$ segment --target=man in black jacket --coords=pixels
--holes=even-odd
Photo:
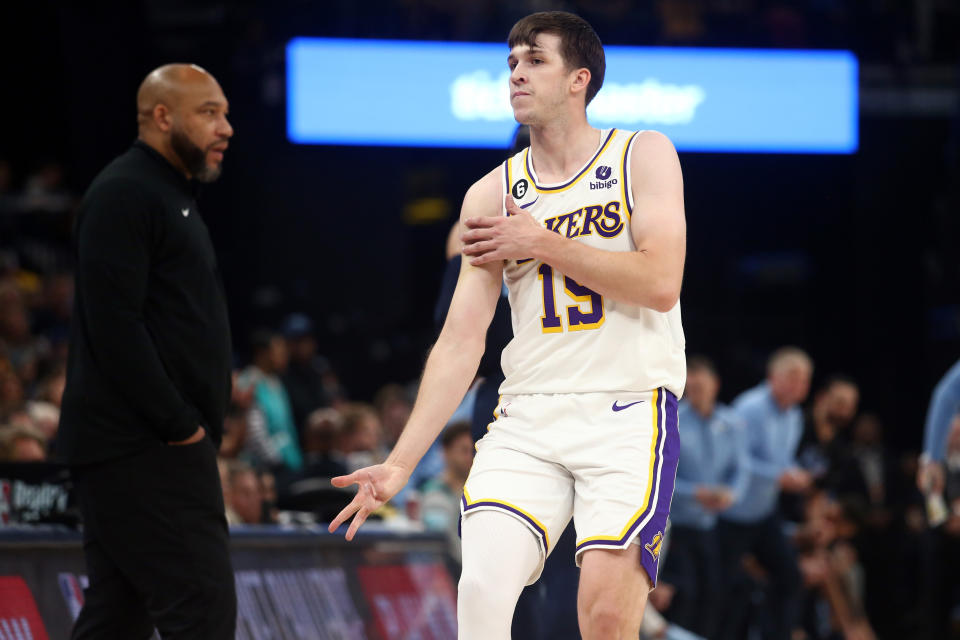
[[[72,467],[84,525],[84,549],[90,582],[72,639],[147,639],[155,626],[163,638],[217,640],[235,637],[236,600],[216,455],[230,392],[231,344],[225,297],[212,245],[195,198],[194,183],[216,180],[232,130],[227,118],[228,103],[216,79],[195,65],[177,64],[157,68],[143,81],[137,96],[139,135],[132,148],[109,164],[92,182],[80,207],[75,230],[76,291],[67,379],[58,440],[59,453]]]

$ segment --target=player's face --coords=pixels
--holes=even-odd
[[[179,102],[174,112],[174,120],[171,129],[171,145],[186,169],[199,182],[211,182],[217,179],[221,173],[222,163],[229,139],[233,134],[232,127],[227,119],[228,103],[218,83],[210,78],[204,81],[191,83],[184,86]]]
[[[577,71],[569,69],[559,50],[561,39],[557,34],[538,34],[534,46],[522,44],[513,48],[508,57],[508,65],[511,71],[510,80],[510,99],[516,120],[521,124],[538,125],[548,121],[557,114],[566,103],[570,95],[570,88]]]

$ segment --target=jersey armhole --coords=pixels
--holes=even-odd
[[[631,166],[631,157],[633,144],[636,136],[643,131],[635,131],[630,137],[625,147],[622,167],[624,204],[629,218],[632,218],[633,204],[634,206],[631,188],[632,177]]]
[[[500,197],[500,202],[501,214],[505,217],[509,215],[506,209],[506,201],[505,203],[506,195],[510,192],[511,176],[511,164],[512,156],[503,162],[504,181],[503,186],[504,187]]]

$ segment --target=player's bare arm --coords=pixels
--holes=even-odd
[[[486,332],[493,316],[502,286],[502,263],[489,263],[478,267],[464,260],[444,327],[427,360],[417,399],[407,425],[384,464],[359,469],[351,474],[331,479],[334,486],[343,488],[355,483],[360,487],[352,502],[339,513],[329,526],[331,532],[353,517],[345,537],[350,540],[369,515],[402,489],[416,465],[452,415],[474,378],[484,349]],[[499,171],[495,170],[473,185],[466,193],[460,219],[498,216],[502,192],[499,181]]]
[[[534,257],[597,292],[614,300],[647,307],[663,312],[669,311],[679,299],[685,256],[686,225],[684,213],[682,173],[676,151],[667,137],[653,130],[637,134],[631,157],[632,194],[634,203],[631,231],[636,248],[634,252],[611,252],[588,246],[550,231],[538,224],[530,214],[522,210],[508,197],[507,206],[510,217],[485,218],[475,217],[465,220],[464,253],[475,267],[507,260]]]

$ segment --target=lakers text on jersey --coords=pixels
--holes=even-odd
[[[542,262],[529,259],[508,262],[503,275],[508,288],[514,335],[500,359],[506,378],[501,388],[501,394],[616,392],[643,392],[663,387],[680,397],[685,380],[684,340],[679,303],[666,313],[609,299]],[[634,211],[631,190],[630,157],[637,132],[610,130],[601,131],[599,149],[571,179],[559,184],[545,184],[538,180],[529,147],[503,162],[503,186],[517,204],[552,232],[605,251],[634,251],[636,247],[630,230],[632,216],[643,216],[643,211]]]

